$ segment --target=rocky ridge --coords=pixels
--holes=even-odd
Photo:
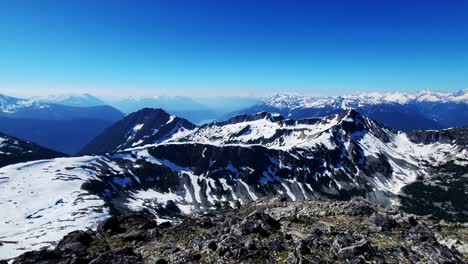
[[[144,214],[111,217],[102,222],[95,231],[75,231],[68,234],[51,250],[43,250],[27,252],[15,259],[13,263],[90,263],[94,264],[113,263],[287,263],[466,263],[468,259],[468,230],[466,226],[436,221],[424,217],[405,214],[399,211],[380,208],[360,198],[344,201],[321,200],[298,202],[289,202],[286,197],[279,196],[271,198],[263,198],[237,209],[226,209],[187,217],[174,224],[167,222],[158,225]]]

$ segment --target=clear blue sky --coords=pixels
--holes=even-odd
[[[47,88],[61,90],[82,89],[97,93],[104,92],[131,94],[143,92],[174,94],[242,94],[275,92],[279,91],[334,94],[344,92],[434,89],[444,91],[468,88],[468,1],[407,1],[333,1],[242,1],[176,1],[96,1],[0,0],[0,89],[34,92]]]

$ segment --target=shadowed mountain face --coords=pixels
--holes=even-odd
[[[184,119],[171,115],[160,109],[145,108],[141,110],[130,114],[112,126],[107,129],[84,147],[80,153],[104,153],[122,150],[133,147],[159,143],[174,137],[181,136],[195,128],[195,125]]]
[[[49,159],[59,157],[64,157],[67,155],[65,154],[53,151],[49,149],[44,148],[33,143],[25,141],[0,133],[0,167],[6,166],[12,164],[37,160],[44,159]]]
[[[344,200],[359,196],[379,205],[400,207],[409,212],[422,214],[427,212],[417,207],[418,202],[429,204],[433,196],[438,211],[432,217],[466,222],[466,212],[459,202],[466,200],[466,193],[458,190],[466,189],[467,155],[466,129],[454,129],[405,133],[391,129],[353,110],[346,110],[329,117],[293,120],[269,113],[237,116],[227,121],[208,124],[200,127],[175,125],[185,122],[158,109],[145,109],[129,116],[113,127],[117,139],[104,146],[111,152],[101,155],[59,159],[25,165],[19,164],[1,168],[0,172],[7,176],[0,188],[6,201],[1,207],[16,213],[4,217],[0,222],[0,233],[4,233],[5,240],[24,241],[16,245],[6,245],[11,256],[27,248],[37,248],[50,245],[50,234],[63,235],[70,231],[83,228],[83,222],[95,227],[98,219],[109,215],[134,213],[142,211],[159,222],[176,220],[185,215],[226,207],[236,207],[268,196],[283,195],[293,202],[321,198]],[[48,191],[34,203],[19,209],[14,205],[25,198],[15,192],[8,192],[13,188],[24,193],[37,193],[46,183]],[[50,214],[62,220],[51,226],[45,224]],[[169,124],[173,133],[157,134]],[[17,226],[27,227],[30,232],[17,233]],[[32,215],[25,220],[20,215]],[[101,136],[106,140],[112,136]]]

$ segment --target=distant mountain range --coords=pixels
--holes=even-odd
[[[129,98],[117,100],[108,100],[108,104],[113,106],[125,113],[129,113],[137,111],[144,108],[161,108],[170,113],[186,119],[194,123],[199,124],[207,123],[217,119],[227,114],[256,104],[260,102],[259,98],[237,97],[202,97],[174,96],[156,96],[152,97]]]
[[[110,105],[125,113],[130,113],[145,108],[161,108],[172,114],[186,119],[195,124],[203,124],[218,120],[225,120],[238,114],[254,114],[260,112],[266,112],[277,113],[292,119],[298,119],[314,117],[322,117],[338,113],[345,109],[353,109],[395,129],[406,130],[429,129],[440,129],[452,127],[460,127],[468,125],[468,90],[462,90],[452,93],[444,93],[425,90],[408,94],[396,92],[388,93],[365,93],[354,95],[331,96],[325,97],[311,96],[296,94],[279,94],[261,99],[253,97],[204,97],[170,96],[141,97],[118,99],[111,99],[99,98],[89,94],[75,95],[58,95],[28,100],[20,104],[30,104],[34,102],[85,107]],[[39,116],[46,110],[38,111]],[[31,112],[24,114],[30,117]],[[40,105],[34,108],[44,107],[46,106]],[[88,117],[88,113],[82,112]]]
[[[170,113],[189,120],[194,123],[201,124],[215,120],[229,113],[246,108],[261,102],[260,98],[242,97],[200,97],[178,96],[160,96],[140,97],[116,98],[102,98],[89,94],[76,94],[52,95],[41,97],[36,97],[30,98],[34,101],[72,106],[87,107],[109,105],[125,113],[132,113],[144,108],[161,108]]]
[[[468,128],[461,128],[440,130],[403,132],[392,129],[353,110],[343,110],[339,113],[322,118],[288,119],[277,114],[263,112],[252,115],[239,115],[225,121],[196,126],[185,120],[169,114],[160,109],[144,109],[127,116],[95,139],[89,147],[97,146],[96,151],[111,153],[21,163],[0,168],[1,181],[0,188],[2,208],[6,213],[0,216],[0,240],[15,242],[3,244],[0,257],[11,257],[27,250],[49,246],[70,231],[95,227],[99,220],[108,216],[140,212],[160,222],[178,220],[186,215],[226,207],[237,207],[266,196],[283,195],[292,202],[320,198],[347,200],[355,196],[361,196],[372,202],[385,206],[393,206],[409,212],[446,220],[467,221],[466,206],[467,198]]]
[[[252,114],[264,111],[280,114],[289,118],[296,119],[315,117],[323,117],[329,115],[338,113],[344,109],[355,109],[361,113],[395,129],[406,130],[429,129],[439,129],[453,127],[462,127],[468,125],[468,90],[463,90],[452,93],[443,93],[426,90],[414,93],[365,93],[357,95],[343,96],[321,97],[292,94],[279,94],[265,99],[262,103],[237,112],[234,114]]]
[[[3,95],[0,95],[0,116],[10,118],[23,118],[49,120],[63,120],[86,119],[93,118],[106,121],[114,122],[121,119],[123,115],[121,112],[110,106],[106,105],[86,107],[79,106],[79,107],[46,102],[12,97]]]
[[[37,101],[71,106],[83,107],[102,106],[107,105],[106,103],[97,97],[87,93],[82,94],[74,94],[50,95],[42,97],[31,98]]]
[[[69,154],[76,154],[87,143],[109,126],[124,117],[122,113],[114,108],[106,105],[85,107],[83,106],[73,106],[47,102],[39,100],[26,99],[0,95],[0,131],[7,133],[16,137],[36,143],[55,150]]]

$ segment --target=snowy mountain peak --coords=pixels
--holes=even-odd
[[[84,147],[81,153],[103,153],[116,151],[143,146],[149,144],[154,144],[184,136],[197,126],[184,119],[171,115],[159,108],[145,108],[128,115],[123,119],[107,129]]]

